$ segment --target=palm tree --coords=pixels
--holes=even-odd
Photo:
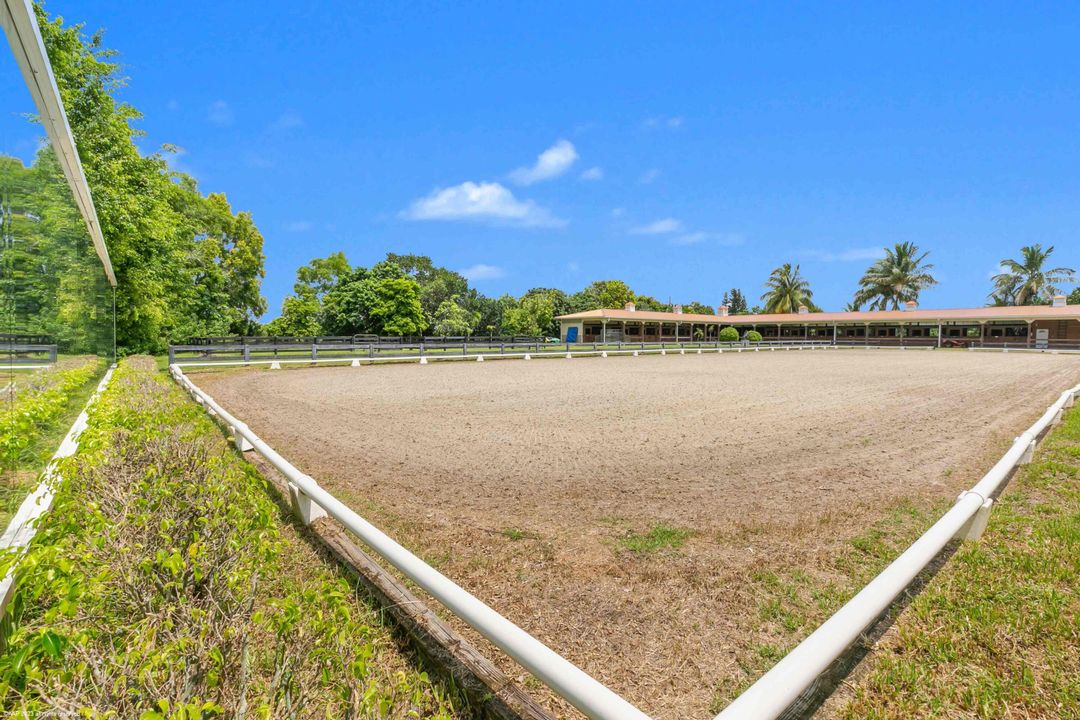
[[[854,304],[861,305],[866,304],[870,310],[900,309],[902,303],[917,302],[920,292],[938,283],[931,273],[934,265],[923,262],[929,253],[919,253],[919,249],[913,242],[897,243],[893,248],[885,248],[886,255],[872,264],[859,281],[860,287],[854,297]]]
[[[1076,282],[1075,272],[1072,268],[1062,267],[1050,269],[1042,268],[1055,248],[1051,246],[1044,251],[1039,243],[1021,248],[1022,261],[1011,259],[1003,259],[1000,264],[1002,272],[993,277],[995,291],[990,296],[992,301],[1003,300],[1012,300],[1008,304],[1020,306],[1038,304],[1046,302],[1059,292],[1055,284]]]
[[[765,304],[765,313],[797,313],[800,306],[804,305],[814,312],[819,309],[813,304],[811,291],[807,280],[801,276],[798,265],[793,266],[788,262],[773,271],[765,285],[767,292],[762,295],[761,299]]]

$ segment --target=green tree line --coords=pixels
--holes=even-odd
[[[217,335],[251,332],[267,307],[259,287],[264,274],[263,238],[249,213],[233,211],[224,194],[201,194],[194,178],[169,168],[167,154],[176,150],[168,146],[150,154],[141,153],[135,141],[142,135],[135,125],[142,114],[116,97],[124,82],[113,52],[104,46],[101,32],[85,35],[82,25],[66,25],[61,17],[51,18],[40,5],[35,6],[43,38],[89,184],[118,281],[116,293],[116,334],[121,352],[160,352],[169,342],[195,335]],[[41,151],[31,171],[46,161],[47,151]]]
[[[390,254],[370,268],[351,265],[342,251],[312,260],[297,270],[292,294],[284,299],[279,317],[263,326],[263,333],[278,336],[301,336],[369,334],[399,336],[525,335],[534,336],[558,335],[557,315],[603,308],[621,308],[632,301],[641,310],[672,311],[672,305],[635,292],[621,280],[598,280],[571,295],[557,288],[534,288],[517,297],[507,294],[497,298],[487,297],[471,287],[462,274],[434,264],[428,256]],[[682,306],[687,313],[714,314],[714,308],[695,301]],[[735,288],[724,296],[742,303],[740,312],[746,312],[744,296]]]

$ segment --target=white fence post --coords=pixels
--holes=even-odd
[[[290,481],[288,485],[293,511],[305,526],[310,525],[317,520],[329,516],[323,508],[315,503],[294,484]]]

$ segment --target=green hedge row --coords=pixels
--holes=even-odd
[[[53,425],[66,411],[74,393],[100,375],[104,362],[94,356],[77,359],[51,369],[38,372],[22,387],[17,390],[13,404],[0,408],[0,464],[6,468],[13,467],[25,459],[25,455],[41,432]]]
[[[63,484],[19,568],[19,584],[9,610],[9,634],[0,658],[0,706],[18,717],[138,718],[144,720],[207,718],[461,718],[457,695],[432,682],[394,642],[389,630],[332,565],[323,563],[274,502],[263,477],[232,451],[212,421],[145,358],[124,360],[92,410],[78,453],[61,464]],[[0,574],[11,564],[11,555],[0,558]]]

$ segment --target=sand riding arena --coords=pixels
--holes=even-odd
[[[914,352],[846,350],[827,353],[759,353],[558,359],[283,369],[187,370],[195,382],[287,458],[352,508],[488,604],[655,718],[708,718],[836,608],[933,519],[929,514],[969,487],[1060,391],[1080,380],[1080,357],[949,351]],[[525,686],[562,718],[577,713],[538,683],[522,677]],[[457,621],[450,619],[512,675],[521,679],[522,671]]]

